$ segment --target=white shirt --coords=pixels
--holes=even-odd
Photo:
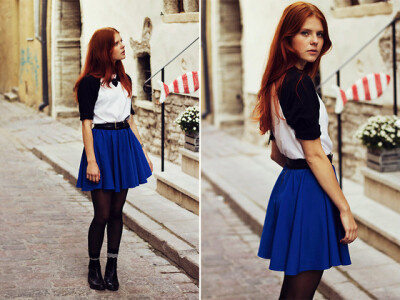
[[[291,159],[305,159],[305,155],[300,142],[295,136],[295,131],[287,124],[286,120],[279,119],[274,113],[273,116],[274,127],[273,134],[275,138],[275,142],[280,152],[285,156]],[[322,147],[326,155],[330,154],[332,151],[333,145],[331,140],[328,134],[328,125],[329,121],[327,112],[324,104],[318,94],[317,95],[320,103],[319,116],[319,122],[321,133],[320,139]],[[281,116],[284,116],[281,107],[280,108],[280,112]],[[274,108],[272,108],[273,113],[274,112]]]
[[[117,80],[117,87],[111,81],[110,88],[105,85],[101,84],[100,87],[94,109],[93,124],[101,124],[111,122],[118,122],[123,121],[130,115],[131,107],[131,100],[129,96],[127,91],[123,88],[121,83]],[[116,77],[114,74],[114,78]]]

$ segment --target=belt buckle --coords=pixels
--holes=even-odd
[[[114,122],[114,128],[117,129],[117,122]]]

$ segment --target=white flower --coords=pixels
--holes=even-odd
[[[395,122],[395,126],[398,128],[400,128],[400,119],[399,119]]]
[[[378,142],[378,146],[380,147],[384,144],[382,142]]]

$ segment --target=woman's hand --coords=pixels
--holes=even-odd
[[[91,181],[98,183],[100,180],[100,171],[96,161],[92,161],[94,162],[88,162],[87,170],[86,174],[86,178]]]
[[[153,165],[148,155],[146,150],[143,148],[143,151],[146,157],[148,163],[151,170],[152,173],[153,171]]]
[[[348,244],[353,242],[357,237],[357,225],[351,212],[352,211],[347,211],[349,212],[344,212],[340,213],[340,216],[343,227],[345,231],[345,237],[339,241],[343,244]]]

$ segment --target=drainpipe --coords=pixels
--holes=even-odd
[[[43,103],[39,105],[39,110],[42,112],[45,107],[49,105],[48,94],[48,75],[47,52],[47,0],[42,0],[42,9],[41,32],[41,37],[42,59],[42,87],[43,99]]]
[[[203,112],[202,117],[203,119],[207,117],[211,112],[210,93],[209,85],[208,62],[207,48],[206,29],[206,2],[208,1],[202,0],[201,7],[201,24],[202,28],[201,33],[201,44],[203,56],[203,61],[204,83],[204,87],[205,95],[203,99],[205,100],[205,112]]]

